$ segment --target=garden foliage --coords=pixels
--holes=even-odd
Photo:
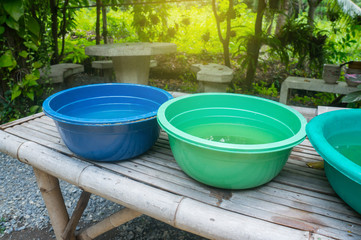
[[[229,65],[237,71],[233,91],[243,91],[247,67],[253,71],[248,84],[254,91],[276,96],[285,74],[312,77],[321,77],[323,63],[333,63],[338,64],[348,61],[361,59],[361,32],[360,17],[349,17],[340,8],[330,7],[323,2],[317,7],[312,26],[308,23],[307,12],[307,2],[303,1],[300,5],[287,8],[284,1],[263,1],[266,5],[262,6],[262,17],[256,11],[259,1],[220,0],[212,2],[202,1],[171,2],[163,0],[154,3],[150,1],[132,5],[122,0],[104,0],[102,4],[109,5],[106,9],[107,42],[112,43],[120,42],[155,41],[173,42],[177,45],[178,59],[187,68],[190,64],[186,55],[199,55],[198,62],[203,63],[204,56],[219,55],[229,49]],[[37,0],[2,0],[0,4],[0,111],[2,123],[40,111],[41,104],[48,91],[48,87],[40,78],[40,71],[45,75],[51,63],[66,62],[83,63],[90,57],[84,54],[84,47],[95,44],[96,28],[96,7],[81,8],[95,2],[84,0],[45,1]],[[318,104],[318,99],[329,103],[335,96],[321,95],[308,98]],[[273,68],[273,77],[258,79]]]
[[[0,74],[1,78],[0,99],[0,115],[2,123],[16,119],[20,117],[35,113],[41,110],[40,106],[44,95],[46,94],[44,85],[39,83],[40,75],[40,69],[43,68],[46,73],[46,66],[49,66],[49,57],[48,57],[50,42],[51,42],[45,30],[48,26],[49,21],[47,11],[46,2],[38,1],[5,0],[0,2]]]

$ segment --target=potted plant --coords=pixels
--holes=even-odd
[[[348,66],[345,70],[345,74],[344,74],[347,85],[352,87],[359,86],[357,85],[361,84],[361,62],[359,61],[351,61],[341,65],[341,66],[345,66],[348,65]]]
[[[323,78],[325,82],[325,83],[330,84],[336,84],[340,77],[341,70],[341,66],[340,65],[332,64],[324,64],[323,69]]]

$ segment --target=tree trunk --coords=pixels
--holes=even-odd
[[[323,0],[307,0],[309,5],[308,13],[308,17],[307,22],[309,25],[313,27],[314,25],[314,19],[315,11],[318,6],[321,2]]]
[[[275,31],[275,35],[278,35],[284,25],[286,21],[286,18],[288,14],[289,10],[289,0],[283,0],[281,8],[282,12],[278,14],[277,22]]]
[[[101,0],[96,0],[96,45],[99,45],[100,43],[100,18],[101,4]]]
[[[247,46],[247,54],[249,58],[245,82],[245,86],[247,89],[251,89],[255,74],[258,62],[259,52],[261,46],[262,26],[262,22],[266,5],[266,4],[265,0],[259,0],[258,3],[257,11],[257,15],[255,25],[255,35],[251,38],[249,40]]]
[[[65,44],[66,27],[67,25],[67,19],[66,15],[67,11],[67,7],[69,4],[69,0],[65,0],[64,5],[62,10],[63,14],[63,18],[61,27],[62,41],[62,48],[61,53],[59,57],[60,58],[62,58],[64,54]]]
[[[230,67],[231,67],[230,59],[229,46],[229,41],[227,44],[223,44],[223,48],[224,62],[225,66]]]
[[[51,61],[52,64],[56,64],[59,63],[59,58],[58,39],[58,28],[57,9],[56,0],[50,0],[51,22],[52,38],[52,42],[53,55]]]
[[[103,35],[104,44],[107,44],[108,43],[107,38],[107,33],[108,35],[107,28],[107,23],[106,8],[101,1],[102,7],[102,17],[103,27],[103,31],[102,35]]]
[[[212,0],[212,8],[216,21],[218,36],[223,46],[223,50],[224,62],[227,67],[231,67],[230,61],[229,46],[230,39],[231,33],[231,20],[233,17],[233,11],[234,13],[233,4],[233,0],[229,0],[229,4],[227,12],[226,22],[227,26],[226,31],[226,35],[224,39],[223,37],[220,25],[221,24],[221,20],[217,12],[216,1],[217,0]]]

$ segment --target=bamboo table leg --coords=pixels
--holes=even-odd
[[[69,221],[69,218],[63,198],[59,185],[59,180],[56,178],[38,169],[34,168],[34,173],[36,177],[38,185],[48,211],[49,217],[54,230],[55,235],[57,240],[63,240],[62,235]],[[76,240],[74,235],[69,238],[71,240]]]
[[[88,228],[83,231],[78,235],[78,239],[83,240],[90,240],[106,232],[127,222],[143,214],[128,208],[125,208],[114,214],[100,222]]]
[[[87,192],[83,191],[80,197],[76,207],[71,218],[66,227],[62,235],[63,240],[64,239],[68,239],[72,236],[73,236],[77,225],[88,203],[91,194]]]

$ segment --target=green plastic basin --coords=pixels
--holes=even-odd
[[[302,115],[293,109],[277,102],[257,97],[239,94],[213,93],[202,93],[189,95],[168,101],[159,108],[157,116],[158,122],[163,129],[168,133],[170,145],[174,156],[181,169],[192,178],[211,186],[229,189],[242,189],[255,187],[266,183],[275,177],[281,170],[285,164],[293,147],[303,141],[306,135],[305,130],[306,120]]]
[[[346,110],[341,110],[325,113],[313,118],[307,126],[306,130],[310,141],[316,150],[322,157],[325,161],[325,170],[326,176],[332,187],[335,191],[348,205],[361,214],[361,127],[360,123],[361,115],[361,109],[350,109]]]

